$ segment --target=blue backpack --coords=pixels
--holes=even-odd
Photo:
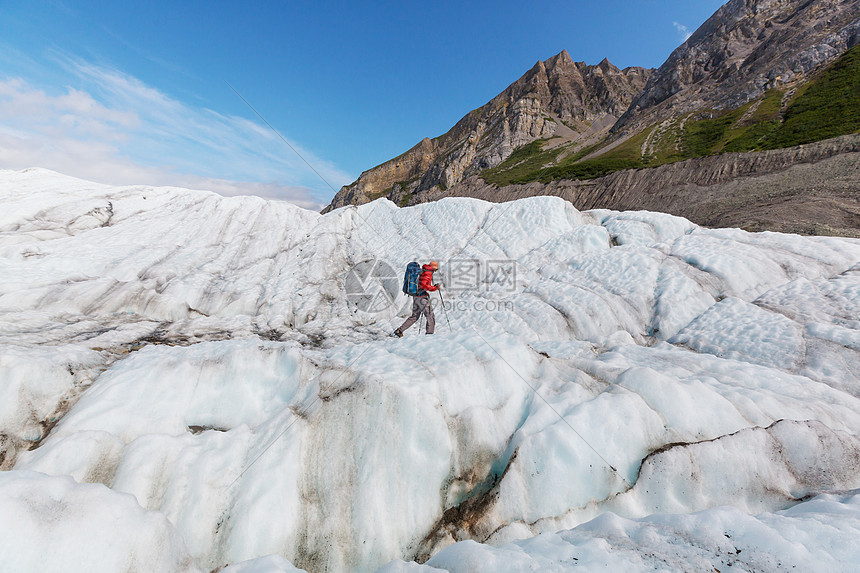
[[[405,272],[403,288],[403,292],[409,295],[418,296],[421,291],[419,288],[419,279],[422,271],[419,263],[413,261],[408,264]]]

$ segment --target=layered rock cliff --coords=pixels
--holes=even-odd
[[[714,109],[732,109],[758,98],[768,89],[789,87],[837,58],[860,41],[860,0],[731,0],[724,5],[686,40],[649,79],[646,85],[614,127],[612,131],[635,130],[660,120],[697,110]]]
[[[537,183],[499,187],[488,185],[479,177],[472,177],[443,193],[430,191],[415,196],[411,200],[416,204],[451,196],[478,198],[495,202],[503,202],[531,196],[551,195],[563,197],[580,210],[599,208],[618,210],[657,210],[682,216],[700,225],[715,227],[737,227],[752,231],[768,230],[811,235],[860,236],[860,133],[791,148],[749,153],[730,153],[693,159],[646,169],[629,169],[588,181],[561,180],[547,184]]]
[[[643,88],[652,70],[634,67],[621,70],[605,59],[597,65],[574,62],[566,50],[545,61],[538,61],[533,68],[487,104],[469,113],[445,134],[432,140],[426,138],[404,154],[363,173],[356,182],[342,188],[327,210],[349,204],[360,204],[382,196],[388,196],[398,201],[414,193],[437,188],[444,190],[472,175],[499,164],[517,148],[536,139],[557,136],[558,141],[585,143],[603,135],[629,105],[634,95]]]

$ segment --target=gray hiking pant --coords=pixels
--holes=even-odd
[[[413,296],[412,314],[403,324],[399,329],[402,333],[419,320],[420,315],[423,314],[426,318],[426,334],[433,334],[435,329],[435,319],[429,295],[425,296]]]

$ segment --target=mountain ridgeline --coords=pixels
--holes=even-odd
[[[685,216],[700,224],[813,233],[858,235],[860,228],[860,148],[860,91],[860,0],[730,0],[713,15],[656,70],[637,67],[620,69],[605,60],[596,65],[574,62],[566,50],[534,67],[486,105],[465,115],[446,135],[424,140],[404,154],[363,173],[356,182],[343,187],[326,210],[385,197],[404,207],[449,196],[472,196],[501,202],[512,196],[556,194],[557,182],[578,181],[575,207],[650,208]],[[654,167],[679,162],[672,170],[674,186],[670,193],[660,190],[666,201],[654,203]],[[779,194],[778,207],[791,214],[794,201],[814,202],[824,209],[803,210],[803,221],[773,217],[774,194]],[[809,181],[792,179],[794,191],[787,197],[777,174],[790,171],[808,176]],[[796,167],[811,158],[835,157],[833,173],[823,164],[810,169]],[[768,151],[815,143],[820,151],[775,154]],[[709,178],[696,171],[726,173],[708,186],[683,184]],[[617,185],[622,178],[630,187],[620,194]],[[762,166],[762,170],[738,168],[737,164]],[[725,193],[733,193],[738,201],[726,201]],[[848,135],[835,144],[822,141]],[[752,192],[743,184],[755,178]],[[619,171],[631,171],[621,178],[613,176]],[[739,218],[726,214],[727,204]]]
[[[620,70],[605,59],[597,66],[574,61],[565,50],[551,59],[537,62],[534,67],[502,93],[480,108],[469,113],[444,135],[433,139],[426,138],[405,153],[362,174],[358,181],[341,189],[331,207],[363,203],[383,196],[394,197],[399,203],[405,203],[417,192],[435,189],[444,191],[471,175],[476,175],[503,162],[518,148],[538,139],[554,137],[567,142],[598,141],[624,112],[634,97],[645,85],[652,70],[633,68]]]

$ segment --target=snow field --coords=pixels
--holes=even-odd
[[[138,504],[117,514],[162,516],[182,543],[181,555],[206,572],[229,563],[228,571],[373,570],[395,559],[433,558],[424,565],[393,562],[382,570],[542,569],[563,571],[578,564],[636,570],[698,568],[780,570],[775,555],[801,568],[858,529],[854,494],[825,496],[785,509],[815,494],[860,488],[860,322],[860,241],[703,229],[677,217],[653,213],[578,212],[559,198],[542,197],[498,205],[460,198],[400,210],[385,200],[320,216],[286,204],[175,189],[105,187],[38,170],[0,173],[0,191],[10,209],[0,217],[0,435],[3,441],[3,476],[23,476],[37,492],[55,479],[71,485],[62,494],[87,506],[86,481],[104,484],[100,491]],[[436,337],[423,337],[414,326],[402,340],[385,336],[403,320],[404,294],[379,313],[365,313],[346,302],[345,278],[354,264],[381,259],[399,271],[411,260],[438,260],[452,329],[438,308]],[[458,290],[450,271],[459,260],[477,261],[483,272],[493,260],[515,270],[515,279],[483,273],[469,289]],[[72,557],[73,519],[63,514],[58,526],[38,533]],[[837,571],[858,560],[848,548],[822,561]],[[745,540],[740,556],[731,553],[725,532]],[[132,550],[118,531],[116,555]],[[9,500],[25,494],[9,485]]]
[[[409,573],[505,571],[515,572],[540,571],[558,572],[590,570],[632,571],[780,571],[789,570],[846,572],[855,571],[860,552],[855,541],[860,529],[860,494],[855,490],[846,494],[824,495],[786,510],[752,516],[731,507],[721,507],[687,515],[665,514],[634,520],[607,513],[574,529],[545,534],[526,540],[495,547],[464,541],[442,551],[424,565],[393,562],[380,569],[380,573]]]
[[[19,470],[0,473],[0,529],[3,533],[3,540],[0,544],[0,562],[5,571],[89,571],[94,573],[136,570],[142,569],[170,573],[196,573],[200,571],[186,552],[182,537],[163,514],[142,509],[132,496],[116,494],[100,484],[79,484],[69,477],[51,477],[38,473]]]

